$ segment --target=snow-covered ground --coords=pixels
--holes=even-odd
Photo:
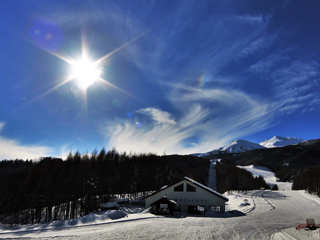
[[[245,169],[253,174],[254,177],[258,177],[261,175],[265,180],[271,187],[275,185],[276,183],[279,188],[279,190],[291,190],[292,188],[292,183],[288,182],[283,182],[277,181],[277,179],[275,176],[274,172],[267,168],[266,167],[249,165],[250,166],[237,166],[237,167]]]
[[[121,209],[94,214],[92,213],[82,218],[73,220],[55,222],[47,224],[43,224],[11,227],[2,225],[0,231],[0,238],[49,239],[53,238],[57,240],[64,239],[74,240],[77,239],[89,239],[93,240],[110,239],[231,239],[294,239],[292,236],[296,239],[317,239],[316,231],[294,230],[299,223],[305,223],[307,218],[314,218],[317,223],[319,222],[320,210],[320,199],[306,194],[299,191],[251,191],[244,194],[234,192],[226,197],[230,199],[227,205],[228,212],[224,213],[215,213],[209,212],[203,215],[159,216],[151,215],[148,211],[141,208],[136,208],[122,207]]]

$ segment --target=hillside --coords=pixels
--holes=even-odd
[[[315,140],[305,141],[299,144],[282,147],[272,148],[258,149],[241,153],[230,155],[222,158],[221,162],[226,163],[238,165],[251,165],[266,166],[275,171],[276,171],[284,167],[291,169],[298,169],[316,166],[320,165],[320,138]]]

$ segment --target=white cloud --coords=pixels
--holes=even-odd
[[[251,24],[260,24],[262,23],[264,19],[262,15],[261,14],[257,15],[254,15],[246,14],[244,15],[239,15],[235,17],[236,19],[236,20]],[[265,17],[269,20],[270,16]]]
[[[257,74],[269,74],[273,69],[274,68],[279,66],[282,61],[286,61],[290,59],[289,58],[288,54],[289,54],[295,49],[287,48],[285,49],[278,49],[271,54],[259,61],[255,63],[248,68],[248,71]]]
[[[0,122],[0,133],[3,128],[4,128],[5,124],[4,122]]]
[[[50,147],[33,145],[23,145],[17,141],[8,139],[5,138],[0,136],[0,160],[4,160],[5,159],[9,160],[14,159],[36,159],[40,157],[42,157],[49,156],[53,151]],[[3,128],[4,128],[5,124],[4,122],[0,122],[0,133]]]
[[[77,152],[79,150],[74,147],[71,147],[70,144],[66,144],[62,146],[61,146],[57,157],[62,159],[66,159],[70,152],[73,153]]]
[[[139,113],[148,115],[155,121],[160,124],[160,123],[175,124],[175,121],[171,119],[171,115],[167,112],[162,111],[158,109],[152,108],[145,108],[147,109],[142,109],[138,111]]]
[[[263,36],[258,39],[254,41],[247,47],[241,52],[241,57],[244,57],[251,56],[259,54],[259,52],[268,48],[271,47],[277,38],[278,36],[278,34],[272,34],[274,35],[269,35]]]
[[[228,143],[233,139],[251,134],[264,129],[268,127],[275,111],[276,107],[271,104],[256,100],[251,96],[239,91],[234,90],[214,89],[204,90],[188,88],[188,92],[180,93],[175,97],[171,97],[171,101],[177,106],[181,105],[181,116],[176,118],[175,124],[171,123],[170,113],[157,109],[151,108],[139,110],[138,112],[147,112],[149,117],[153,120],[160,119],[152,124],[145,123],[141,128],[137,127],[134,123],[119,120],[107,123],[106,131],[109,140],[107,148],[116,147],[117,150],[130,152],[151,152],[159,154],[165,152],[168,154],[185,154],[209,151]],[[214,109],[209,106],[215,105]],[[175,90],[175,94],[179,93]]]
[[[155,32],[151,32],[143,37],[144,42],[152,42],[151,46],[144,44],[139,50],[139,45],[128,46],[130,57],[129,59],[153,81],[158,81],[161,85],[165,81],[170,82],[173,78],[176,82],[181,77],[185,83],[188,78],[193,81],[192,76],[200,76],[202,70],[207,70],[209,75],[217,76],[222,67],[223,67],[238,57],[245,48],[260,35],[268,26],[272,15],[239,15],[232,12],[220,15],[219,13],[214,14],[208,19],[203,19],[193,14],[191,10],[195,5],[199,5],[199,1],[195,1],[189,7],[181,9],[173,14],[169,14],[164,22],[155,28]],[[272,43],[274,37],[271,37],[264,40]],[[194,29],[190,35],[190,28]],[[262,42],[255,45],[262,46]],[[214,78],[208,80],[216,80]]]
[[[248,69],[249,72],[256,74],[260,77],[266,79],[270,82],[270,89],[272,89],[272,96],[269,96],[276,102],[279,107],[279,114],[291,114],[302,108],[311,107],[317,105],[317,99],[319,99],[319,94],[313,90],[318,87],[318,83],[317,79],[319,75],[319,63],[308,57],[298,58],[296,54],[297,49],[290,47],[282,50],[276,51],[263,59],[252,65]]]
[[[318,70],[319,64],[313,61],[293,61],[287,66],[281,68],[276,71],[271,75],[274,80],[273,81],[276,97],[280,104],[281,102],[283,106],[280,111],[289,114],[290,114],[301,108],[308,106],[312,106],[317,102],[316,99],[319,99],[318,93],[313,91],[317,86],[317,82],[312,80],[317,77],[319,73]]]
[[[109,138],[109,144],[108,148],[115,146],[119,151],[136,152],[136,153],[143,152],[151,152],[159,154],[165,153],[186,153],[182,141],[193,136],[199,128],[196,124],[202,121],[206,115],[199,105],[196,106],[193,106],[188,115],[184,116],[180,121],[175,124],[156,124],[149,126],[144,126],[140,128],[136,127],[135,124],[127,122],[109,122],[108,125],[107,130]],[[158,109],[154,109],[154,111],[158,111]]]
[[[36,159],[40,157],[50,156],[50,153],[52,153],[52,149],[50,147],[31,145],[22,145],[17,141],[11,140],[1,137],[0,138],[0,160],[9,159],[7,160],[14,159]]]

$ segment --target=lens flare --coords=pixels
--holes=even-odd
[[[53,21],[53,20],[38,18],[33,21],[33,22],[30,27],[29,31],[29,35],[30,35],[34,43],[41,48],[46,50],[55,51],[59,50],[60,47],[64,39],[64,36],[62,31],[58,25],[58,24]]]

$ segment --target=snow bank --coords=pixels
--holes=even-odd
[[[320,205],[320,200],[318,196],[311,194],[308,193],[304,190],[299,190],[299,193],[303,196],[310,199],[311,200],[315,202]]]
[[[229,192],[231,193],[225,193],[224,195],[228,197],[229,201],[226,204],[226,212],[230,212],[237,211],[244,213],[247,213],[251,211],[255,208],[255,205],[253,200],[249,194],[245,193]]]
[[[75,227],[96,225],[112,223],[116,222],[137,220],[142,219],[160,217],[154,215],[150,213],[150,209],[146,209],[141,207],[126,206],[128,207],[120,207],[119,210],[110,210],[97,213],[89,213],[88,215],[75,219],[66,220],[60,221],[55,221],[50,223],[40,224],[19,225],[15,226],[0,224],[0,231],[2,234],[7,233],[17,234],[18,233],[29,233],[41,231],[46,230],[51,230],[69,228]]]

